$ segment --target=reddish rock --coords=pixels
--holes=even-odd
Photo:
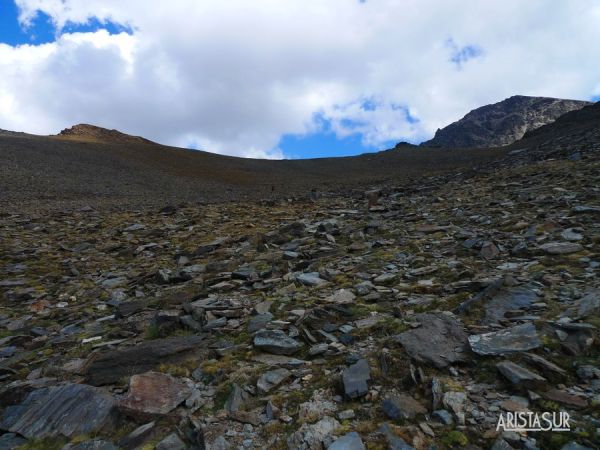
[[[157,372],[148,372],[146,373],[132,376],[130,380],[130,388],[128,394],[120,403],[120,407],[127,412],[134,413],[158,414],[161,415],[169,413],[190,396],[192,391],[190,387],[183,381],[175,378],[169,375]]]
[[[583,408],[589,405],[586,399],[580,396],[574,395],[567,392],[556,389],[553,389],[548,391],[543,394],[547,399],[558,402],[559,403],[578,408]]]

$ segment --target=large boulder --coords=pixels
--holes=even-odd
[[[453,363],[466,361],[468,356],[468,337],[464,330],[461,322],[446,314],[423,313],[415,316],[416,321],[420,322],[420,327],[404,332],[394,338],[401,344],[409,355],[418,362],[439,368],[443,368]]]

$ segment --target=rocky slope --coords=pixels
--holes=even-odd
[[[430,147],[460,148],[475,147],[491,147],[508,145],[522,138],[526,132],[533,130],[554,121],[559,117],[571,111],[580,109],[590,104],[590,102],[541,97],[513,96],[500,102],[478,108],[470,112],[461,119],[437,131],[432,139],[420,145]]]
[[[437,173],[466,171],[494,160],[506,153],[504,149],[487,151],[408,148],[347,158],[328,158],[309,160],[270,161],[229,157],[210,153],[135,142],[116,142],[75,141],[44,137],[21,138],[0,136],[0,190],[2,197],[0,211],[14,210],[19,211],[26,207],[39,209],[89,206],[98,207],[104,206],[116,208],[150,206],[158,207],[166,203],[191,202],[204,202],[308,196],[313,189],[322,192],[348,190],[378,183],[406,182],[413,178],[418,181],[422,176]]]
[[[591,127],[577,140],[573,134],[552,149],[553,138],[529,141],[530,152],[517,148],[486,170],[467,174],[440,174],[400,183],[379,183],[379,189],[331,192],[313,200],[287,198],[202,205],[194,203],[167,205],[159,209],[126,208],[116,213],[93,208],[0,214],[0,448],[71,449],[334,449],[595,449],[600,437],[600,201],[600,138]],[[568,411],[570,432],[497,432],[496,428],[501,413]],[[549,161],[535,161],[539,152],[553,155]]]

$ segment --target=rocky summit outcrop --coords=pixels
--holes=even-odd
[[[68,128],[64,129],[57,135],[54,137],[62,139],[103,143],[124,144],[153,144],[153,142],[142,137],[126,134],[114,129],[110,129],[88,124],[78,124]]]
[[[473,147],[492,147],[508,145],[522,138],[526,132],[534,130],[553,122],[561,116],[569,112],[580,109],[591,104],[590,102],[542,97],[533,97],[516,95],[494,104],[483,106],[471,111],[461,119],[437,131],[432,139],[424,142],[420,145],[428,147],[462,148]]]

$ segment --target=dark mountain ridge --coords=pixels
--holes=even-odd
[[[591,102],[543,97],[533,97],[516,95],[500,102],[480,107],[471,111],[461,119],[437,131],[433,139],[422,143],[421,146],[450,148],[455,147],[491,147],[508,145],[522,138],[526,132],[533,130],[553,122],[559,117],[566,113],[580,109],[591,104]]]

